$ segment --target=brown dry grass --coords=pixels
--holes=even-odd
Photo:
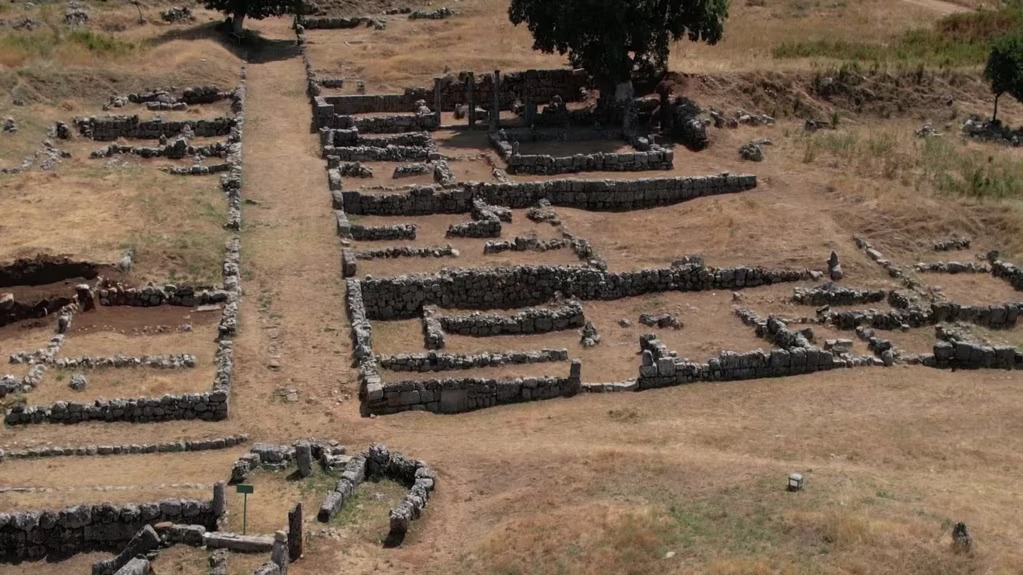
[[[0,356],[5,364],[9,355],[20,351],[34,351],[45,347],[55,332],[49,321],[37,319],[33,319],[10,324],[0,328]],[[4,365],[2,369],[8,367]]]
[[[1023,292],[1017,291],[1006,281],[987,274],[949,274],[928,273],[919,275],[926,285],[935,289],[940,289],[943,294],[951,300],[964,305],[975,305],[980,306],[1023,301]]]
[[[5,238],[0,261],[46,253],[101,263],[116,263],[128,247],[136,252],[134,275],[137,281],[219,283],[224,241],[228,236],[221,226],[226,219],[226,210],[217,178],[190,178],[170,175],[147,168],[104,168],[101,160],[75,159],[65,162],[58,172],[44,173],[34,172],[0,180],[0,230]],[[43,222],[47,225],[24,226],[25,221]]]
[[[209,500],[212,492],[212,483],[207,487],[196,488],[190,487],[166,487],[158,480],[131,484],[131,489],[103,491],[88,488],[73,490],[31,493],[10,493],[0,494],[0,507],[6,512],[52,509],[58,509],[69,506],[104,503],[119,504],[159,501],[172,498],[181,498],[201,500]],[[150,478],[155,477],[149,469]],[[7,566],[0,566],[1,570]]]
[[[699,385],[633,394],[594,396],[510,406],[448,417],[419,413],[364,419],[358,416],[337,249],[316,137],[294,129],[309,122],[300,63],[274,44],[251,67],[246,153],[246,194],[260,203],[245,208],[246,281],[231,421],[215,423],[41,425],[0,431],[0,446],[77,441],[152,441],[172,437],[250,432],[256,440],[280,442],[310,436],[339,438],[357,452],[375,440],[429,462],[440,474],[439,489],[402,548],[387,551],[378,545],[383,523],[338,541],[318,538],[292,572],[485,573],[579,572],[594,573],[1014,573],[1023,570],[1015,470],[1021,465],[1019,376],[1005,371],[948,372],[918,368],[846,370],[785,379]],[[628,214],[567,213],[568,225],[622,269],[661,264],[680,255],[703,251],[711,264],[822,265],[831,249],[839,249],[850,285],[887,285],[878,267],[859,255],[849,238],[861,232],[901,263],[912,263],[921,246],[955,230],[974,234],[979,244],[1020,252],[1016,200],[967,200],[932,194],[932,187],[883,178],[883,163],[844,158],[804,161],[808,142],[790,136],[801,128],[795,124],[713,133],[712,149],[700,154],[679,153],[679,174],[754,170],[762,186],[753,193]],[[730,313],[730,294],[666,294],[664,300],[586,303],[606,340],[594,350],[580,351],[574,330],[535,338],[449,338],[450,350],[564,347],[584,356],[584,379],[612,382],[638,366],[636,334],[618,333],[614,320],[640,312],[680,308],[687,326],[670,346],[711,354],[715,346],[760,343]],[[413,47],[406,27],[394,23],[384,36],[363,30],[309,34],[322,50],[357,74],[372,62],[374,90],[427,81],[450,57],[443,47],[486,42],[488,50],[472,50],[452,68],[528,67],[533,58],[519,28],[514,46],[504,46],[503,12],[491,8],[489,36],[439,33],[482,21],[427,23],[438,30],[429,49]],[[883,37],[917,15],[873,0],[841,9],[856,12],[812,25],[817,32]],[[707,69],[750,69],[766,64],[741,46],[758,38],[756,24],[769,39],[758,50],[769,54],[770,39],[788,24],[751,19],[745,33],[699,64]],[[374,323],[377,352],[421,350],[421,326]],[[291,485],[267,485],[267,527],[281,525],[283,511],[300,497]],[[778,141],[762,165],[742,164],[733,151],[750,139],[764,135]],[[792,286],[744,291],[755,308],[807,311],[784,304]],[[953,555],[948,536],[950,521],[966,521],[978,545],[973,556]],[[186,471],[198,460],[138,471],[138,484]],[[783,492],[784,477],[795,470],[807,474],[807,489],[799,495]],[[272,332],[284,361],[280,371],[264,369]],[[284,20],[255,24],[270,37],[290,39]],[[883,125],[867,120],[855,130],[905,131],[912,121]],[[274,389],[296,387],[299,403],[274,401]],[[0,506],[43,504],[43,496],[0,502]],[[169,493],[125,492],[131,500],[166,497]],[[736,6],[736,22],[755,9]],[[367,525],[385,520],[383,511],[368,516]],[[1019,329],[995,335],[1017,338]]]
[[[144,485],[158,483],[193,483],[212,484],[230,477],[231,467],[236,459],[249,449],[245,445],[236,448],[195,452],[48,458],[13,460],[4,462],[4,484],[8,486],[31,487],[48,487],[60,489],[108,486]],[[153,470],[162,470],[155,474]],[[203,499],[211,498],[210,494]]]

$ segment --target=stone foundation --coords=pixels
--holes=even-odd
[[[199,524],[212,529],[217,521],[210,501],[169,499],[158,502],[115,506],[110,504],[82,505],[55,510],[27,511],[0,514],[0,562],[11,562],[40,559],[47,556],[64,557],[84,552],[101,551],[117,552],[145,526],[167,521]]]
[[[434,274],[365,279],[360,282],[362,300],[368,317],[374,319],[416,318],[423,305],[436,305],[464,309],[518,308],[539,305],[551,300],[558,293],[584,300],[608,300],[666,291],[734,290],[791,281],[803,281],[811,278],[811,270],[775,270],[753,267],[726,268],[721,269],[692,265],[614,273],[597,268],[580,266],[516,266],[493,269],[457,269]]]
[[[552,205],[596,211],[627,211],[675,204],[707,196],[742,192],[756,187],[756,176],[721,175],[689,178],[655,178],[632,180],[577,180],[573,179],[523,183],[461,183],[450,189],[427,186],[413,188],[404,193],[385,194],[350,191],[341,192],[344,209],[348,214],[369,215],[402,216],[428,215],[442,213],[467,213],[471,211],[473,200],[477,198],[489,204],[518,209],[531,208],[546,199]]]
[[[412,410],[423,410],[438,413],[459,413],[506,404],[573,396],[580,391],[581,362],[574,360],[568,377],[532,377],[511,379],[453,378],[397,382],[383,385],[379,398],[364,397],[364,409],[370,414],[388,414]]]

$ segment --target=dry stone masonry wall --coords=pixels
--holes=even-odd
[[[476,313],[465,316],[439,316],[439,323],[444,332],[466,336],[481,337],[504,335],[537,334],[582,327],[585,322],[582,305],[577,302],[569,302],[566,306],[555,308],[535,308],[527,309],[510,316]]]
[[[197,137],[221,137],[230,135],[235,123],[235,118],[217,118],[206,120],[181,120],[175,121],[153,120],[143,121],[136,115],[131,116],[83,117],[74,119],[74,124],[82,136],[99,141],[112,141],[120,138],[137,139],[156,139],[173,136],[188,130]]]
[[[507,172],[511,174],[524,174],[553,175],[593,171],[604,172],[672,170],[674,154],[673,150],[652,146],[649,150],[617,153],[605,152],[560,157],[538,154],[522,154],[518,152],[518,141],[531,141],[523,134],[523,140],[509,139],[514,137],[503,130],[489,135],[492,144],[507,165]]]
[[[167,521],[197,524],[212,528],[216,525],[216,516],[211,502],[183,499],[169,499],[158,502],[117,506],[107,503],[74,506],[62,509],[0,513],[0,561],[5,562],[39,559],[49,555],[60,557],[91,551],[118,551],[144,526]]]
[[[564,349],[558,350],[545,350],[529,352],[486,352],[470,355],[430,352],[419,354],[402,354],[379,357],[380,368],[396,371],[426,372],[484,368],[497,366],[568,361],[568,352]]]
[[[47,457],[124,455],[154,453],[173,453],[226,449],[248,442],[248,436],[244,434],[239,434],[219,438],[188,440],[146,444],[88,445],[71,447],[45,446],[31,448],[20,450],[0,451],[0,461],[7,459],[30,459]]]
[[[451,189],[442,189],[431,186],[416,187],[402,193],[386,194],[342,191],[343,210],[350,214],[363,215],[410,216],[444,213],[467,213],[471,211],[473,200],[478,198],[487,203],[517,209],[525,209],[535,206],[542,200],[547,200],[552,205],[596,211],[625,211],[671,205],[707,196],[742,192],[756,187],[756,176],[723,175],[689,178],[655,178],[632,180],[579,180],[573,179],[523,183],[461,183]]]
[[[793,302],[803,305],[821,306],[828,305],[850,305],[883,302],[888,294],[885,290],[858,290],[840,286],[832,283],[828,283],[821,286],[816,286],[812,288],[794,288]]]
[[[509,379],[465,378],[448,378],[398,382],[385,384],[376,398],[364,392],[364,410],[369,414],[389,414],[412,410],[423,410],[438,413],[459,413],[506,404],[573,396],[581,390],[581,363],[577,360],[572,362],[569,375],[565,377],[532,377]]]
[[[517,266],[493,269],[467,269],[449,270],[436,274],[361,279],[361,296],[368,318],[385,320],[416,317],[424,304],[465,309],[517,308],[539,305],[551,300],[558,293],[584,300],[608,300],[666,291],[734,290],[742,288],[811,279],[811,270],[774,270],[755,267],[714,268],[694,264],[683,266],[614,273],[596,268],[580,266]]]

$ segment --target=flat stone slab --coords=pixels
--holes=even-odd
[[[205,546],[212,549],[221,548],[227,549],[234,552],[245,553],[269,553],[272,549],[274,540],[272,536],[243,535],[239,534],[224,532],[209,532],[204,534],[203,539]]]

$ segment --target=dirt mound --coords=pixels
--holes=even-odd
[[[16,286],[36,286],[55,283],[74,278],[95,279],[101,270],[101,266],[93,263],[85,262],[76,262],[64,256],[53,256],[41,255],[33,258],[23,258],[6,265],[0,266],[0,288]]]

